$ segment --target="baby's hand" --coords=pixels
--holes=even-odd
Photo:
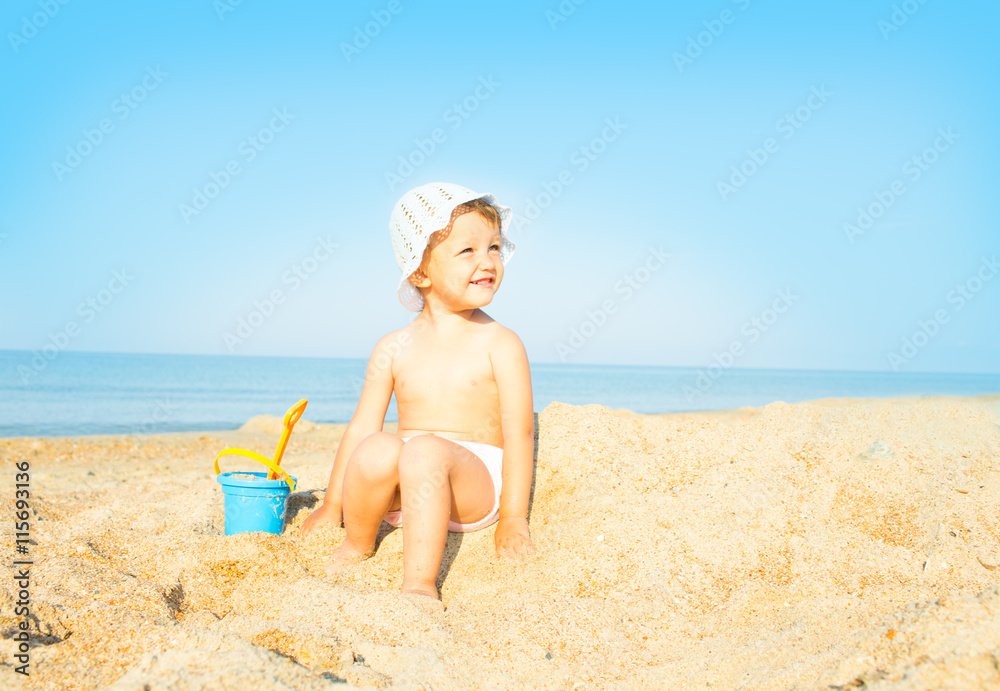
[[[307,535],[316,528],[328,522],[333,523],[335,527],[339,527],[342,519],[342,511],[340,506],[324,503],[308,516],[301,526],[300,533],[303,537]]]
[[[527,521],[522,517],[507,517],[499,520],[495,534],[495,544],[498,558],[506,557],[510,558],[519,557],[523,558],[534,554],[535,551],[530,536]]]

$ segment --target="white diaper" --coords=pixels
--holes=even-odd
[[[485,518],[470,524],[464,524],[449,520],[448,530],[452,532],[472,532],[488,527],[498,520],[501,490],[502,474],[503,449],[485,443],[455,440],[448,440],[469,450],[481,460],[487,469],[492,479],[495,491],[494,507]],[[402,510],[388,511],[383,520],[395,527],[402,527]],[[402,438],[404,443],[413,437]]]

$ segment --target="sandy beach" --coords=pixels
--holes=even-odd
[[[724,412],[644,416],[593,405],[579,407],[554,403],[537,415],[537,456],[530,524],[538,554],[524,563],[498,562],[493,551],[493,529],[450,537],[439,583],[444,607],[423,607],[397,594],[402,572],[402,533],[384,526],[377,555],[330,580],[322,576],[325,560],[343,537],[343,529],[323,528],[302,540],[298,528],[322,495],[343,426],[298,423],[282,464],[299,480],[283,535],[224,535],[223,497],[211,466],[217,452],[231,445],[273,453],[281,421],[258,417],[236,432],[0,440],[2,540],[13,554],[14,462],[29,461],[31,470],[31,677],[16,674],[14,571],[7,557],[1,592],[0,684],[5,688],[70,689],[328,688],[333,687],[437,688],[1000,689],[1000,396],[879,400],[829,400]],[[232,457],[224,469],[257,469]]]

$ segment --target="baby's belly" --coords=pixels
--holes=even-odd
[[[415,400],[404,395],[397,399],[398,424],[397,436],[407,437],[429,434],[457,441],[479,442],[501,447],[503,438],[498,400],[488,397],[484,400],[470,400],[458,395]]]

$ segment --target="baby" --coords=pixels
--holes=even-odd
[[[359,403],[338,447],[324,501],[303,523],[302,535],[327,522],[345,526],[346,538],[333,554],[330,570],[372,553],[381,521],[403,528],[403,592],[439,598],[436,581],[448,533],[480,530],[496,523],[495,540],[497,556],[525,556],[534,552],[526,523],[534,454],[533,403],[528,358],[519,337],[480,310],[492,301],[514,249],[506,234],[512,212],[489,194],[478,194],[455,184],[431,183],[408,191],[395,205],[390,221],[393,248],[403,276],[397,291],[402,304],[420,314],[408,325],[379,339],[370,358]],[[396,393],[398,424],[396,435],[381,430],[392,393]]]

